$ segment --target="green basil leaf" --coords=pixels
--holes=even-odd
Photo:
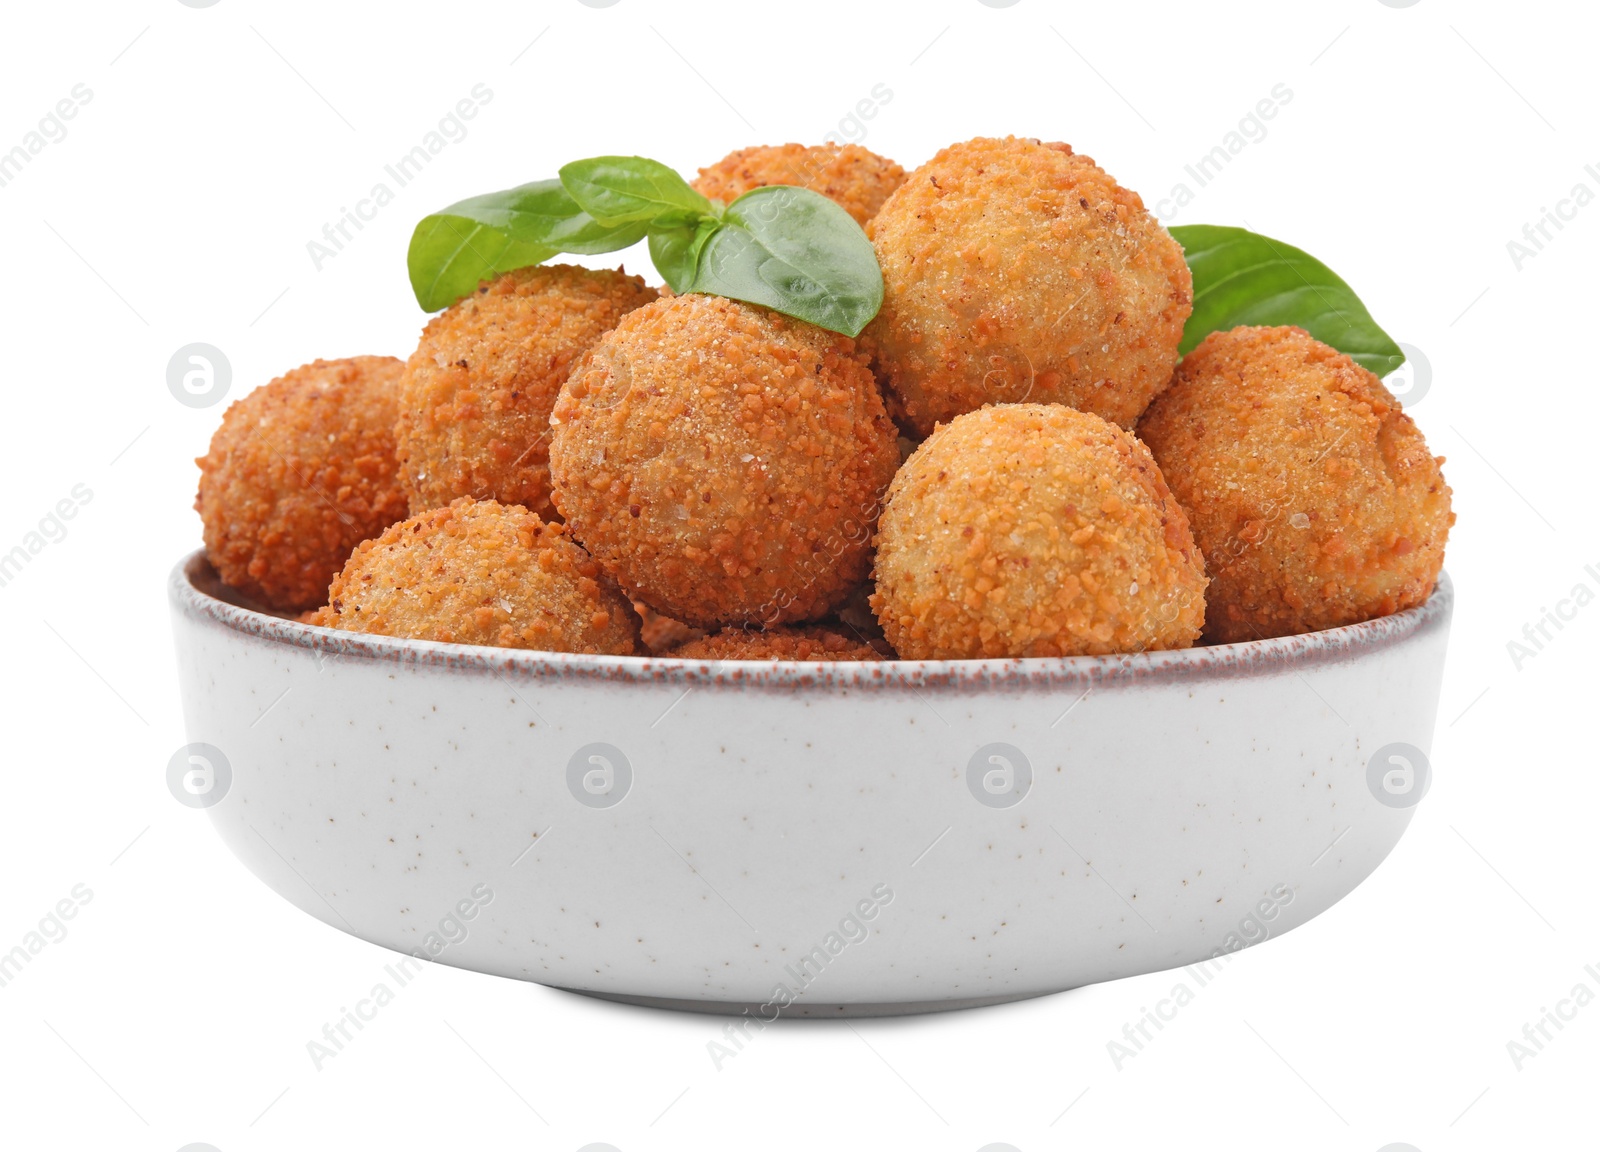
[[[1194,307],[1183,334],[1180,352],[1186,354],[1211,332],[1243,325],[1298,326],[1383,378],[1406,361],[1403,352],[1374,320],[1351,288],[1329,268],[1299,248],[1241,228],[1209,225],[1182,225],[1169,228],[1182,247],[1193,276]]]
[[[575,201],[596,220],[608,225],[652,220],[663,226],[691,223],[699,217],[718,215],[714,203],[694,190],[677,172],[659,162],[641,157],[605,156],[576,161],[563,166],[559,171],[562,184]]]
[[[817,192],[790,186],[767,186],[751,190],[726,207],[720,226],[702,241],[691,290],[715,294],[769,307],[775,311],[855,337],[878,312],[883,298],[883,278],[873,249],[859,225],[840,206]]]
[[[480,282],[515,268],[542,263],[558,251],[545,245],[518,242],[506,233],[459,215],[440,213],[424,218],[414,230],[407,256],[410,281],[418,303],[427,312],[442,310],[476,289]]]
[[[645,224],[603,225],[579,207],[558,180],[546,180],[463,200],[421,220],[414,231],[408,252],[408,269],[415,296],[425,311],[438,311],[475,290],[479,283],[520,267],[539,264],[559,253],[597,254],[629,247],[645,236]]]
[[[649,252],[656,269],[675,292],[688,291],[694,283],[701,253],[709,238],[724,226],[718,220],[703,218],[696,222],[677,225],[669,228],[651,227],[649,234]]]

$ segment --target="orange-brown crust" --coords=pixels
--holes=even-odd
[[[936,424],[988,403],[1061,402],[1131,429],[1148,402],[1168,384],[1192,301],[1192,281],[1180,246],[1145,209],[1140,198],[1068,146],[1010,137],[973,140],[946,148],[909,176],[867,226],[886,279],[883,308],[861,336],[897,416],[925,436]]]
[[[349,631],[449,642],[551,651],[633,656],[638,650],[638,622],[628,601],[617,591],[594,560],[571,539],[563,526],[545,522],[522,507],[462,499],[391,526],[379,539],[362,542],[328,589],[328,603],[311,623]]]
[[[674,647],[706,636],[705,630],[690,627],[682,622],[660,614],[642,601],[634,601],[633,606],[641,620],[641,643],[651,654],[661,654]]]
[[[464,496],[520,505],[548,520],[556,517],[549,499],[548,420],[554,401],[573,364],[626,313],[656,298],[640,277],[563,265],[520,268],[486,283],[430,321],[404,371],[397,436],[401,475],[413,514]]]
[[[553,413],[551,459],[555,503],[578,537],[632,596],[673,618],[698,628],[733,623],[772,624],[820,618],[866,577],[878,505],[898,462],[895,433],[873,379],[850,339],[754,306],[706,295],[683,295],[633,311],[595,346],[565,385]]]
[[[1154,402],[1138,428],[1189,516],[1212,578],[1205,637],[1212,642],[1236,642],[1336,627],[1404,610],[1426,600],[1441,568],[1448,530],[1454,520],[1450,490],[1417,427],[1375,375],[1297,328],[1242,328],[1211,334],[1182,361],[1170,389]]]
[[[791,143],[779,146],[756,146],[737,150],[711,166],[701,169],[692,186],[705,196],[728,203],[754,188],[771,185],[792,185],[816,191],[841,205],[858,223],[864,225],[877,213],[886,199],[907,178],[903,167],[856,144],[808,146]]]
[[[743,628],[735,626],[706,637],[686,642],[667,652],[666,656],[691,660],[780,660],[814,662],[821,661],[877,661],[885,658],[869,645],[830,628],[817,626],[782,626],[764,630]]]
[[[197,459],[201,475],[195,506],[201,517],[206,554],[224,582],[263,604],[292,613],[321,604],[329,581],[355,546],[405,515],[406,502],[398,480],[393,430],[401,362],[393,357],[363,357],[306,364],[249,393],[227,409],[204,457]]]
[[[1183,511],[1168,490],[1150,454],[1133,436],[1101,418],[1058,405],[988,406],[939,427],[897,474],[880,521],[873,604],[888,640],[902,659],[1074,656],[1187,647],[1199,636],[1205,609],[1206,576]]]

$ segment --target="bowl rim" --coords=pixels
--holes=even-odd
[[[169,600],[175,613],[253,640],[308,651],[321,660],[351,660],[412,668],[441,670],[462,675],[792,690],[819,687],[911,691],[973,691],[1022,686],[1089,690],[1104,685],[1165,683],[1291,674],[1324,664],[1348,661],[1448,626],[1454,599],[1453,582],[1442,570],[1431,595],[1422,604],[1395,614],[1325,631],[1228,644],[1103,656],[954,660],[834,661],[711,661],[655,656],[613,656],[520,650],[338,631],[258,609],[221,582],[200,548],[180,559],[168,575]]]

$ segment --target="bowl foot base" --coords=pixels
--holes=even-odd
[[[796,1002],[782,1009],[777,1019],[848,1019],[905,1016],[983,1007],[1030,999],[1054,993],[1046,991],[936,1000],[866,1002],[840,1004]],[[741,1002],[676,998],[614,993],[553,986],[562,991],[612,1002],[659,1009],[728,1016],[760,1016],[765,1005]]]

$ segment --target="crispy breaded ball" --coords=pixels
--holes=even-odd
[[[328,590],[328,603],[314,623],[342,630],[437,641],[562,652],[625,655],[637,654],[639,626],[630,604],[605,577],[597,563],[570,538],[564,526],[546,522],[520,506],[462,499],[391,526],[381,537],[361,543]]]
[[[248,394],[228,407],[205,455],[197,460],[201,475],[195,506],[201,517],[206,554],[224,582],[269,607],[295,613],[321,604],[329,582],[356,545],[406,515],[406,502],[398,478],[393,430],[401,362],[391,357],[365,356],[303,365]]]
[[[1099,417],[1057,405],[986,406],[937,429],[897,474],[879,524],[873,604],[888,640],[902,659],[1074,656],[1187,647],[1201,634],[1206,576],[1187,521],[1147,450],[1130,434]]]
[[[697,628],[732,623],[771,624],[820,618],[866,577],[878,505],[898,462],[895,432],[869,370],[849,338],[757,307],[714,296],[691,294],[662,300],[631,313],[594,347],[563,388],[552,418],[551,466],[555,503],[574,533],[630,594],[666,615]]]
[[[689,641],[665,653],[669,657],[693,660],[778,660],[811,662],[826,661],[878,661],[885,658],[868,644],[830,628],[815,626],[780,626],[764,630],[743,628],[734,626],[701,639]]]
[[[1152,405],[1138,428],[1189,518],[1211,575],[1205,636],[1215,644],[1294,634],[1346,625],[1412,607],[1428,598],[1441,567],[1447,534],[1452,522],[1451,493],[1419,430],[1376,376],[1299,328],[1242,327],[1209,335],[1180,365],[1171,388]]]
[[[656,298],[640,277],[563,265],[520,268],[486,283],[430,321],[404,371],[397,436],[401,473],[413,514],[464,496],[521,505],[547,519],[556,518],[549,500],[548,421],[555,398],[575,362],[628,312]]]
[[[862,226],[877,213],[886,199],[907,178],[903,167],[856,144],[808,146],[792,143],[779,146],[756,146],[735,151],[713,165],[701,169],[692,186],[707,197],[728,203],[752,189],[772,185],[790,185],[810,189],[836,202]]]
[[[1191,277],[1180,246],[1146,210],[1140,198],[1068,146],[1012,137],[973,140],[946,148],[907,178],[867,227],[886,280],[883,308],[861,336],[897,417],[925,436],[939,423],[989,403],[1059,403],[1097,414],[1130,430],[1149,401],[1169,383],[1192,300]]]

